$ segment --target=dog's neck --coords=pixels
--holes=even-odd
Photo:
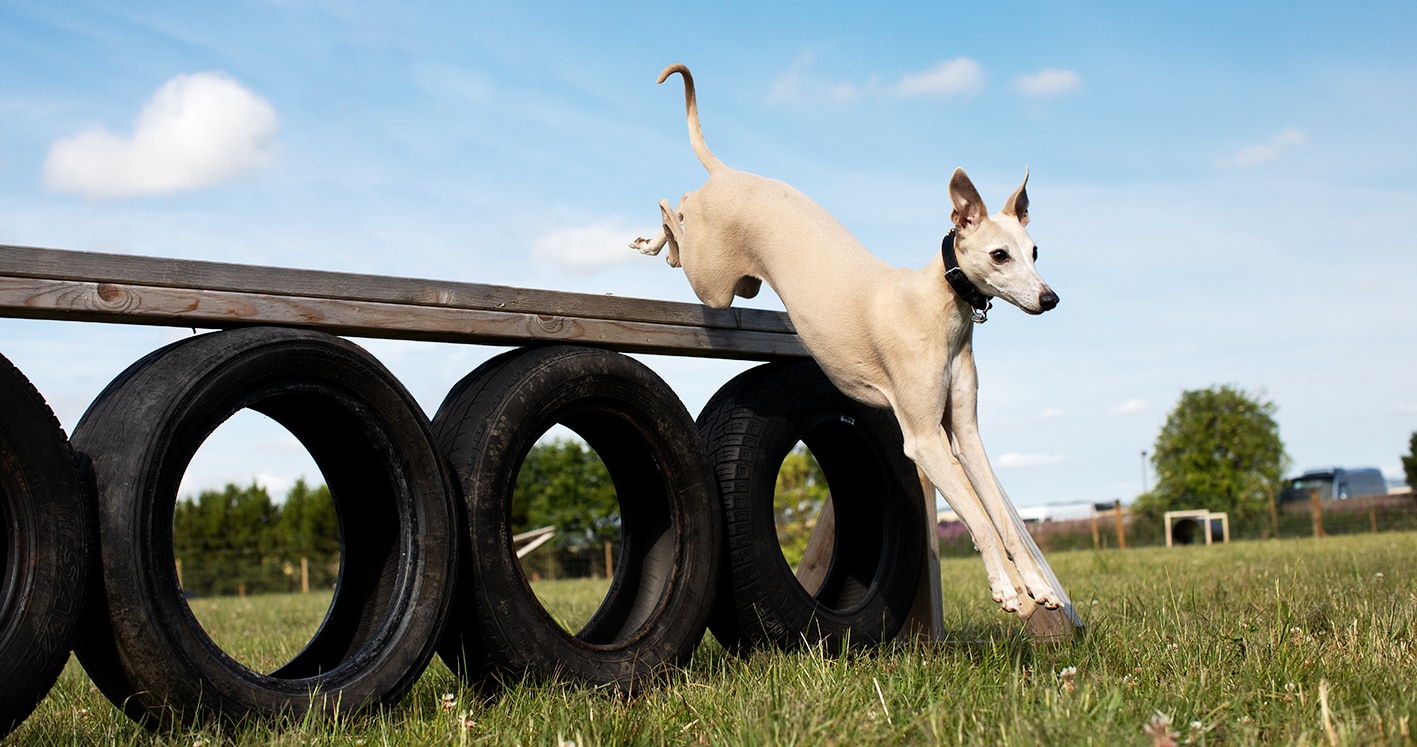
[[[990,300],[967,276],[958,263],[955,252],[956,231],[952,230],[943,238],[941,251],[945,268],[945,277],[957,295],[971,306],[974,311],[972,317],[973,322],[981,324],[987,320],[987,313],[991,307]]]

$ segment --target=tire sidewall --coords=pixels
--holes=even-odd
[[[6,537],[0,551],[5,554],[0,585],[0,738],[24,720],[50,689],[64,667],[83,607],[88,586],[88,554],[92,545],[92,520],[67,439],[53,414],[27,378],[6,359],[0,355],[0,517]]]
[[[717,571],[718,508],[691,418],[666,384],[643,365],[622,354],[573,346],[551,346],[519,350],[473,373],[456,388],[434,419],[434,428],[458,478],[466,509],[469,550],[464,560],[464,592],[473,574],[474,609],[463,614],[475,617],[484,649],[482,662],[449,661],[469,675],[560,677],[630,689],[663,668],[685,662],[703,635]],[[511,498],[521,464],[537,440],[557,422],[580,434],[604,460],[622,501],[622,515],[630,522],[625,483],[641,480],[662,491],[669,519],[668,538],[674,545],[674,563],[656,599],[642,598],[637,604],[654,606],[642,624],[604,634],[608,640],[591,643],[561,628],[538,602],[511,546]],[[637,538],[627,524],[621,561],[606,600],[647,592],[634,588],[640,578],[623,578],[624,552]],[[649,462],[657,474],[626,477]],[[630,453],[643,446],[646,462]],[[646,505],[636,509],[651,515],[657,507]],[[595,626],[599,612],[581,633]]]
[[[804,645],[823,645],[828,651],[873,645],[896,635],[914,599],[924,545],[924,517],[914,465],[904,456],[899,428],[890,413],[862,405],[842,395],[811,360],[767,364],[747,371],[727,384],[706,406],[697,421],[720,486],[726,523],[722,578],[711,627],[716,637],[729,649],[739,651],[765,645],[789,649]],[[776,479],[786,454],[800,441],[809,445],[826,474],[836,515],[836,541],[824,588],[833,585],[850,564],[875,571],[869,586],[856,601],[844,604],[825,603],[801,585],[784,557],[777,537],[773,505]]]
[[[377,361],[352,343],[323,333],[269,328],[251,328],[203,335],[175,343],[144,358],[119,377],[94,404],[75,430],[74,444],[89,457],[97,486],[102,540],[107,634],[78,649],[86,667],[91,654],[98,671],[90,674],[110,698],[147,726],[161,728],[219,712],[225,719],[351,710],[397,699],[413,682],[406,669],[423,670],[432,646],[417,642],[409,662],[409,636],[437,639],[454,578],[455,520],[447,493],[448,477],[432,446],[427,424],[407,393]],[[172,542],[172,518],[180,480],[200,444],[230,415],[287,392],[346,411],[360,426],[374,451],[390,455],[385,466],[399,473],[391,479],[406,492],[393,496],[404,557],[377,631],[339,665],[315,677],[282,678],[258,673],[232,658],[207,636],[185,601],[176,576]],[[412,608],[411,599],[427,600],[425,608]],[[342,548],[342,558],[359,547]]]

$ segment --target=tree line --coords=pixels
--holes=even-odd
[[[337,578],[340,552],[338,520],[332,495],[324,484],[313,488],[302,479],[297,481],[280,504],[273,501],[266,489],[254,483],[244,487],[229,483],[220,491],[209,490],[175,503],[173,521],[173,549],[183,590],[201,596],[294,591],[302,588],[302,569],[307,574],[310,588],[332,588]]]
[[[312,486],[302,478],[281,501],[275,501],[265,488],[255,483],[245,486],[231,484],[176,501],[173,518],[173,549],[184,591],[200,596],[269,593],[301,590],[304,574],[311,589],[331,589],[338,580],[340,554],[339,523],[334,499],[326,485]],[[538,553],[599,549],[607,542],[619,545],[620,517],[615,489],[607,469],[594,451],[579,441],[559,439],[536,444],[525,459],[516,484],[512,507],[514,533],[547,526],[557,527],[556,539]]]

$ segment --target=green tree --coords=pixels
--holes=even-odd
[[[302,559],[307,565],[310,588],[331,588],[337,583],[340,560],[340,540],[338,514],[330,491],[325,484],[312,488],[302,479],[298,479],[280,507],[276,527],[277,545],[275,550],[282,574],[290,580],[292,588],[301,588],[297,581],[301,577]]]
[[[242,588],[251,593],[272,590],[273,585],[264,567],[275,544],[274,527],[279,513],[265,489],[253,483],[245,489],[229,483],[222,491],[204,491],[195,498],[178,501],[174,507],[173,526],[173,548],[175,557],[183,563],[183,587],[201,594],[233,594]]]
[[[1179,403],[1169,415],[1157,439],[1151,460],[1159,479],[1154,489],[1139,499],[1137,509],[1156,519],[1167,510],[1204,509],[1229,512],[1236,518],[1255,515],[1267,508],[1270,490],[1277,490],[1288,463],[1274,416],[1276,405],[1226,385],[1207,389],[1183,392]]]
[[[801,560],[815,525],[817,516],[828,494],[827,482],[818,461],[804,445],[799,444],[785,458],[777,476],[774,498],[774,515],[778,538],[783,554],[789,565],[795,568]]]
[[[332,495],[325,484],[312,489],[303,479],[298,479],[287,495],[285,502],[280,508],[276,528],[280,554],[297,557],[301,556],[322,558],[338,555],[340,546],[338,519]]]
[[[1417,432],[1413,432],[1409,444],[1409,454],[1402,457],[1402,463],[1406,478],[1407,485],[1411,487],[1417,492]]]
[[[620,515],[617,493],[606,467],[595,452],[580,441],[558,439],[534,445],[523,463],[514,489],[512,519],[514,532],[547,526],[557,527],[556,543],[559,547],[574,548],[598,547],[605,541],[618,541],[620,528]]]

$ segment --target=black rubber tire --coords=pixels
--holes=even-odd
[[[393,703],[403,696],[431,660],[455,587],[457,532],[450,476],[433,443],[427,419],[410,395],[378,361],[353,343],[322,333],[294,329],[249,328],[196,336],[168,346],[135,363],[102,392],[75,429],[73,445],[87,463],[97,496],[103,578],[101,603],[88,618],[75,650],[92,679],[111,701],[144,726],[160,730],[214,720],[344,714]],[[247,408],[265,414],[288,429],[311,453],[333,495],[340,523],[341,564],[335,595],[323,623],[302,651],[274,673],[261,674],[232,659],[207,636],[186,603],[176,575],[172,541],[172,520],[178,485],[194,453],[211,432],[234,413]]]
[[[24,375],[0,355],[0,563],[0,710],[0,739],[17,727],[46,695],[65,666],[82,609],[87,583],[92,522],[68,441],[50,408]]]
[[[766,645],[787,649],[809,644],[832,652],[873,645],[893,638],[905,621],[915,597],[927,534],[919,483],[913,463],[903,453],[901,432],[890,412],[867,407],[840,394],[813,361],[764,364],[738,375],[715,394],[697,419],[700,433],[717,478],[726,521],[724,571],[710,627],[715,636],[727,649],[741,653]],[[782,554],[773,517],[775,481],[786,454],[801,440],[821,464],[829,485],[835,517],[835,544],[825,578],[814,594],[801,586]]]
[[[475,685],[491,685],[502,680],[562,678],[631,692],[670,668],[685,663],[704,636],[715,580],[721,518],[692,419],[672,391],[652,371],[627,356],[604,350],[562,345],[515,350],[488,362],[456,384],[433,419],[434,432],[461,485],[467,542],[462,549],[461,586],[440,653],[449,666]],[[574,635],[562,628],[538,602],[513,551],[510,526],[513,491],[522,462],[538,438],[558,422],[581,436],[604,462],[617,491],[622,519],[621,549],[609,591],[591,620]]]

